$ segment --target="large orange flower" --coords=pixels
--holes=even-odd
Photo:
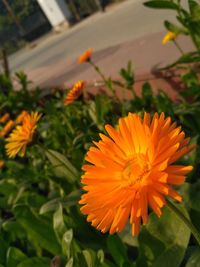
[[[33,138],[35,132],[37,127],[37,123],[41,116],[42,115],[37,113],[39,112],[33,112],[30,114],[26,114],[23,119],[22,125],[18,125],[9,136],[6,140],[7,142],[6,146],[6,151],[7,155],[11,158],[13,158],[18,154],[23,157],[25,154],[27,145],[32,142]]]
[[[85,62],[89,60],[90,60],[90,58],[93,52],[93,50],[94,49],[90,48],[84,52],[78,59],[78,63],[80,64]]]
[[[76,82],[73,87],[67,94],[64,100],[64,105],[68,105],[72,103],[81,95],[86,83],[85,82],[80,80],[81,81]]]
[[[185,182],[186,174],[192,170],[192,166],[175,165],[175,161],[193,149],[195,145],[188,145],[189,138],[185,138],[185,134],[175,123],[171,123],[171,117],[164,118],[164,113],[159,116],[156,112],[151,122],[149,113],[145,113],[143,121],[137,114],[130,113],[127,117],[120,119],[118,128],[116,129],[109,125],[105,126],[106,130],[110,137],[100,133],[101,140],[94,143],[97,147],[91,147],[88,152],[85,159],[90,163],[83,166],[85,173],[82,177],[82,182],[85,186],[83,187],[86,192],[82,197],[80,201],[82,214],[88,215],[87,220],[95,227],[103,232],[109,231],[111,234],[122,231],[129,218],[132,225],[132,234],[136,235],[139,233],[141,218],[144,225],[148,223],[148,209],[150,206],[159,218],[161,215],[161,208],[166,204],[164,196],[168,196],[178,201],[182,201],[182,197],[172,188],[172,185],[179,185]]]

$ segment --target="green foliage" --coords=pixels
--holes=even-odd
[[[134,77],[130,62],[127,68],[122,70],[122,76],[125,81],[119,84],[134,95],[129,101],[120,101],[102,94],[98,94],[92,99],[82,102],[78,101],[68,106],[63,106],[63,94],[57,90],[52,96],[41,97],[39,91],[32,96],[28,90],[31,84],[23,73],[17,74],[22,89],[18,95],[12,91],[13,86],[9,79],[2,76],[2,85],[9,89],[5,95],[6,102],[2,101],[2,111],[6,109],[15,118],[22,109],[27,109],[25,99],[29,98],[32,106],[44,114],[39,124],[37,141],[38,145],[28,148],[26,159],[7,160],[6,167],[0,174],[0,206],[2,211],[0,257],[0,262],[4,267],[11,266],[49,266],[50,262],[52,266],[116,267],[159,266],[179,266],[182,261],[189,263],[199,257],[192,253],[188,259],[185,255],[189,242],[190,233],[174,214],[165,209],[164,214],[159,220],[152,214],[148,225],[142,229],[138,241],[132,238],[128,226],[126,233],[112,236],[102,235],[89,226],[77,207],[81,195],[80,184],[81,166],[84,161],[84,156],[93,140],[99,140],[98,132],[105,132],[104,127],[106,123],[115,124],[120,116],[130,111],[135,112],[164,112],[182,124],[185,131],[194,138],[194,142],[199,143],[200,125],[196,116],[200,112],[199,97],[195,88],[199,88],[198,78],[195,72],[190,70],[181,77],[188,89],[182,95],[184,100],[178,104],[174,104],[168,96],[162,90],[155,96],[149,82],[143,85],[141,95],[136,95],[134,89]],[[185,196],[185,202],[196,225],[198,224],[199,208],[198,190],[199,185],[195,178],[195,184],[188,183],[183,187],[182,192]],[[193,153],[189,158],[185,157],[185,163],[198,165],[200,152],[197,148],[197,153]],[[187,101],[187,96],[194,97],[195,103],[191,104]],[[15,110],[11,109],[16,102],[22,103],[15,106]],[[119,85],[115,80],[111,86]],[[199,171],[198,166],[195,171]]]

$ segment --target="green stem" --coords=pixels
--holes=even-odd
[[[100,69],[95,63],[90,60],[88,62],[90,63],[95,70],[100,76],[104,82],[105,84],[108,88],[108,89],[112,91],[114,97],[117,98],[115,91],[112,87],[112,86],[108,84],[108,81],[105,76]]]
[[[173,40],[174,43],[177,48],[182,55],[186,54],[184,52],[176,40]]]
[[[180,210],[180,209],[175,206],[171,201],[167,200],[166,199],[167,203],[167,206],[179,217],[190,230],[193,235],[200,246],[200,235],[198,231],[194,225],[192,223]]]

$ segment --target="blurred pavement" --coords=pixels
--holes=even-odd
[[[105,13],[97,13],[88,18],[76,25],[58,34],[53,33],[46,36],[37,41],[37,46],[32,49],[24,49],[10,56],[10,65],[12,72],[23,70],[28,74],[29,79],[33,81],[35,85],[39,85],[45,87],[52,86],[50,87],[63,85],[65,87],[71,86],[77,79],[83,79],[93,83],[99,79],[95,72],[91,68],[88,64],[76,65],[76,58],[89,47],[93,47],[94,51],[93,59],[105,72],[107,76],[111,75],[115,78],[119,77],[118,73],[120,68],[127,65],[128,59],[133,62],[137,80],[152,79],[150,72],[152,68],[157,65],[162,66],[173,61],[180,55],[176,48],[172,43],[162,46],[161,41],[165,33],[163,24],[163,20],[174,21],[175,14],[174,11],[164,11],[151,9],[143,6],[143,0],[126,0],[125,2],[111,6]],[[192,49],[191,43],[185,38],[180,38],[179,42],[186,52]]]

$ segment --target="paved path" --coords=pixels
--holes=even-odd
[[[93,47],[95,51],[98,51],[108,47],[120,44],[124,42],[136,39],[147,34],[157,32],[163,30],[163,18],[170,19],[174,17],[174,11],[157,11],[143,6],[143,0],[126,0],[125,2],[115,5],[106,12],[104,13],[97,13],[71,28],[59,34],[51,34],[43,38],[34,49],[24,49],[15,54],[10,57],[10,65],[12,70],[16,71],[20,69],[29,70],[54,64],[64,59],[71,62],[83,51],[89,47]]]

